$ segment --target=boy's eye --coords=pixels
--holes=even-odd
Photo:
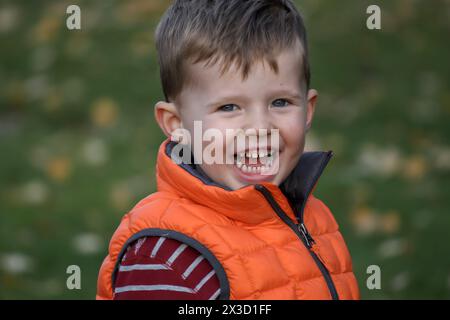
[[[219,111],[229,112],[237,110],[238,106],[234,104],[227,104],[229,105],[225,105],[218,108],[218,112]]]
[[[273,100],[272,105],[275,107],[285,107],[289,105],[289,102],[287,100],[283,99],[278,99],[274,101]]]

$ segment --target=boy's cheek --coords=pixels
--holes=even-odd
[[[300,140],[304,138],[306,131],[306,117],[300,114],[296,114],[291,117],[286,119],[280,126],[280,133],[286,141]]]

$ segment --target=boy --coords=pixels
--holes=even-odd
[[[97,298],[102,299],[359,299],[359,293],[348,250],[329,209],[311,193],[332,152],[303,153],[306,132],[310,129],[318,93],[311,88],[306,34],[302,18],[290,0],[175,0],[162,19],[156,31],[156,38],[162,83],[166,100],[155,105],[155,118],[168,139],[160,146],[157,162],[157,192],[140,201],[123,219],[111,240],[109,253],[100,269]],[[198,140],[198,129],[215,133],[213,153],[206,134]]]

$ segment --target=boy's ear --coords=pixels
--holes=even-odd
[[[168,138],[170,138],[173,132],[177,129],[182,128],[181,118],[180,117],[177,109],[174,103],[170,103],[162,101],[156,103],[154,110],[154,114],[156,122],[157,122],[161,129]]]
[[[311,127],[316,105],[318,94],[318,92],[314,89],[310,89],[308,92],[307,101],[306,120],[306,132],[307,130],[308,132]]]

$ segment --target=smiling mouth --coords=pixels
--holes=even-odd
[[[247,150],[243,152],[239,152],[234,155],[235,162],[234,163],[237,168],[242,174],[247,175],[269,175],[273,174],[273,167],[275,160],[276,153],[275,150]]]

